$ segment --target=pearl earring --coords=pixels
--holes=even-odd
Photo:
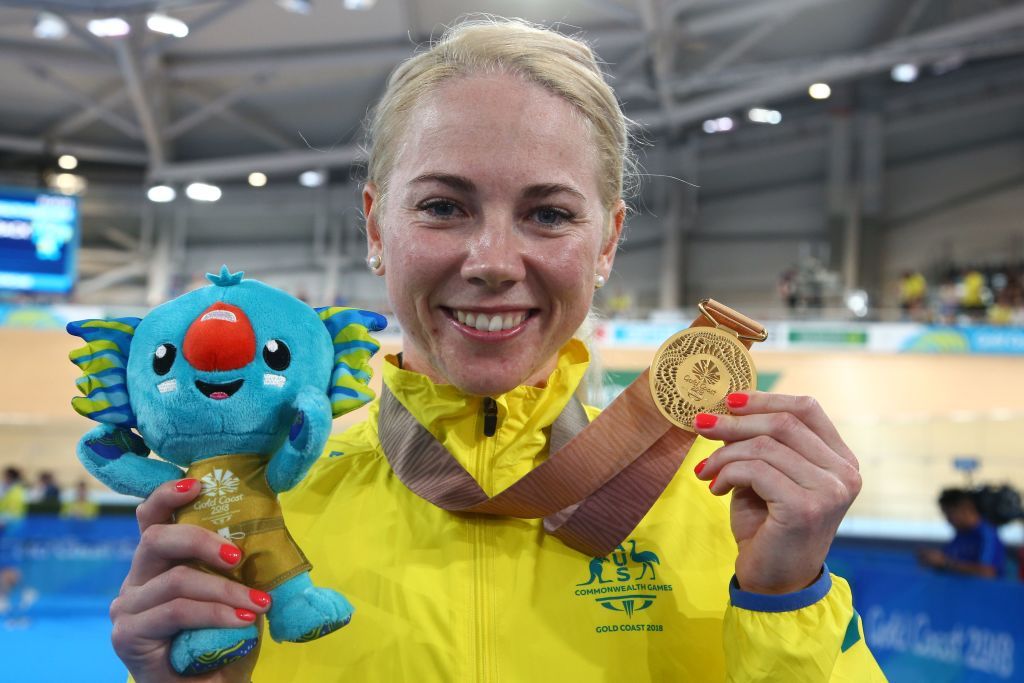
[[[594,288],[599,289],[606,284],[606,278],[600,274],[596,274],[594,280]]]
[[[371,270],[375,271],[380,268],[382,264],[382,260],[381,256],[377,254],[374,254],[367,257],[366,262],[367,267]]]

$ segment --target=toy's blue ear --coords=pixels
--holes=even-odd
[[[72,398],[72,405],[77,412],[96,421],[126,428],[135,426],[136,418],[130,406],[126,378],[127,365],[131,340],[141,319],[132,317],[115,319],[88,319],[69,323],[66,328],[69,333],[82,338],[87,344],[69,353],[69,358],[83,371],[83,376],[76,381],[76,385],[84,396]]]
[[[379,348],[379,343],[370,336],[369,332],[383,330],[387,323],[385,316],[369,311],[340,307],[324,307],[315,309],[331,335],[334,348],[334,363],[328,395],[331,401],[333,417],[337,417],[361,406],[372,400],[375,394],[367,386],[372,374],[368,361]]]

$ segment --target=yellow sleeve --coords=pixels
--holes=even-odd
[[[734,583],[724,622],[723,632],[728,682],[747,683],[758,681],[799,681],[803,683],[826,682],[841,683],[857,681],[865,683],[884,682],[885,678],[864,641],[862,623],[852,604],[851,589],[843,578],[828,574],[827,569],[820,580],[804,591],[784,596],[758,596],[740,591]]]

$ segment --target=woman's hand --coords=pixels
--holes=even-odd
[[[710,491],[717,496],[732,490],[731,525],[739,550],[736,567],[737,582],[744,591],[778,594],[801,590],[816,581],[841,520],[862,487],[857,460],[818,403],[812,398],[757,392],[731,394],[728,398],[731,416],[698,415],[695,428],[700,435],[727,443],[696,468],[698,478],[711,481]]]
[[[201,492],[201,484],[192,478],[164,483],[136,508],[141,538],[130,569],[118,596],[111,604],[110,615],[113,623],[112,642],[115,651],[138,683],[173,681],[249,681],[256,658],[254,653],[206,676],[180,678],[171,668],[168,654],[171,641],[178,632],[190,628],[247,626],[269,609],[270,596],[225,578],[204,572],[186,564],[199,562],[214,569],[227,570],[241,561],[241,551],[213,532],[190,524],[174,524],[171,519],[175,509],[195,499]]]

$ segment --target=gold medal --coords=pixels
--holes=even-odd
[[[735,333],[717,327],[691,327],[672,336],[659,348],[652,363],[649,375],[651,392],[658,409],[673,424],[688,431],[693,431],[693,421],[697,413],[727,413],[725,399],[730,392],[754,390],[757,383],[756,370],[751,355]]]

